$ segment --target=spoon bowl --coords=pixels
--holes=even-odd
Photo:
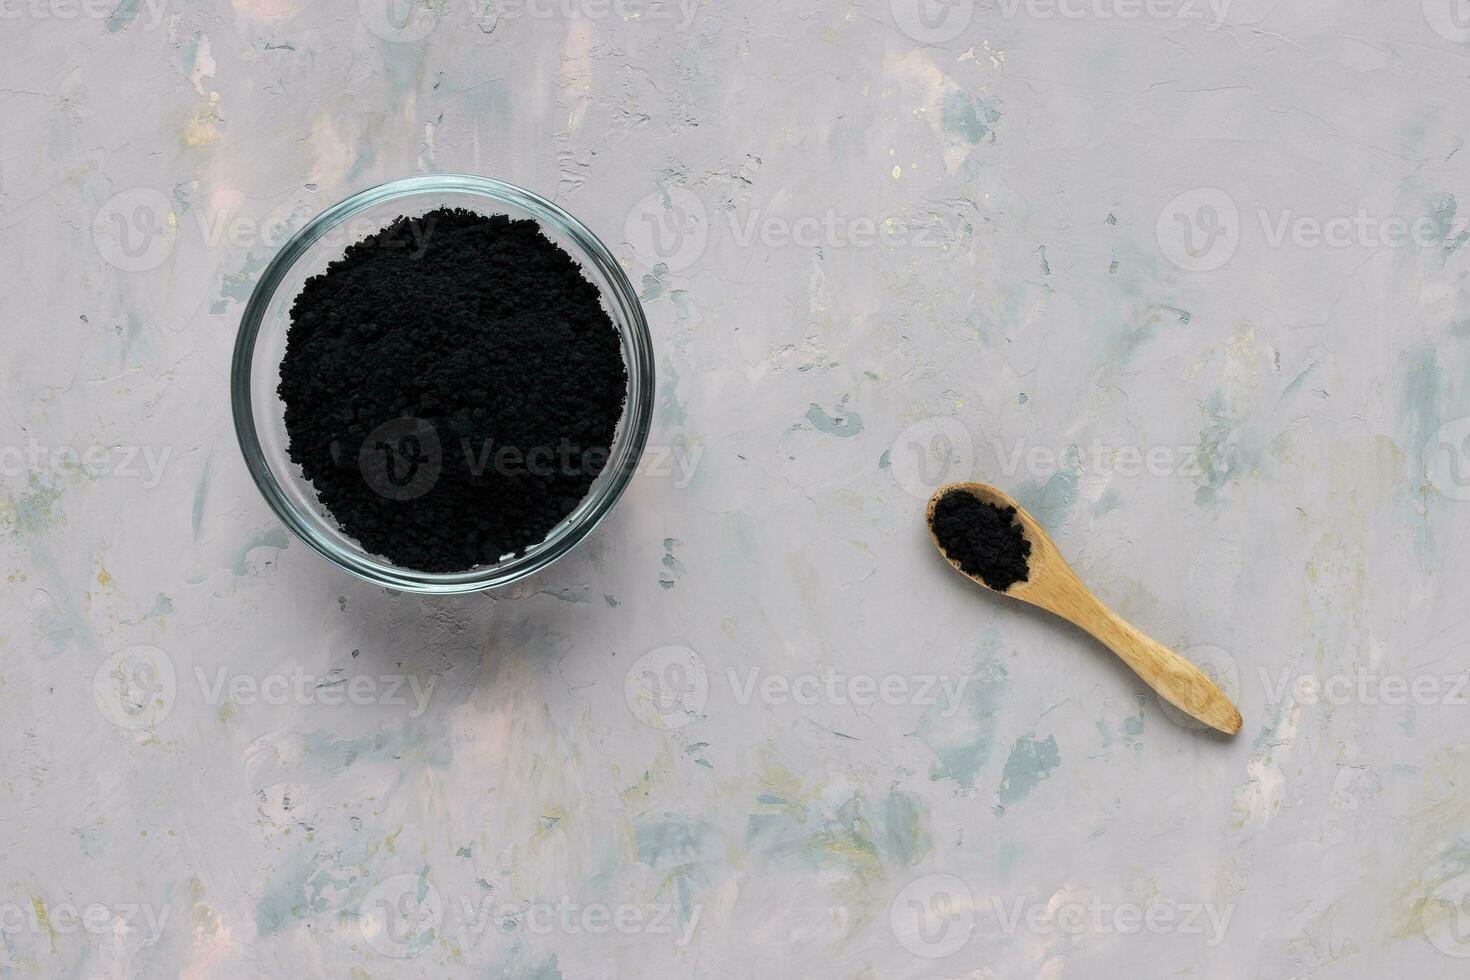
[[[951,483],[937,489],[926,507],[926,521],[932,541],[951,566],[980,587],[1034,605],[1071,622],[1103,643],[1166,700],[1191,716],[1225,734],[1237,735],[1243,721],[1237,708],[1209,677],[1179,654],[1142,633],[1106,607],[1080,580],[1037,520],[1006,493],[984,483]],[[981,577],[964,572],[957,560],[948,555],[933,528],[935,509],[939,501],[952,493],[967,493],[984,502],[1001,508],[1012,508],[1031,550],[1027,560],[1027,578],[1001,590],[990,587]]]

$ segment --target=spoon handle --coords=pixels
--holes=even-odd
[[[1102,642],[1158,693],[1176,707],[1212,728],[1230,735],[1238,734],[1242,724],[1240,711],[1212,680],[1187,659],[1148,636],[1114,613],[1088,591],[1072,592],[1073,601],[1055,611]],[[1079,595],[1086,598],[1082,601],[1075,601]]]

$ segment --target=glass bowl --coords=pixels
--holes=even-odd
[[[236,434],[251,476],[277,517],[303,542],[338,566],[366,580],[398,590],[435,594],[463,593],[502,586],[543,569],[573,549],[598,525],[623,493],[640,460],[649,431],[653,403],[654,371],[651,337],[641,305],[626,274],[605,245],[577,219],[552,202],[517,186],[474,175],[434,174],[397,179],[359,192],[321,213],[293,235],[264,270],[246,306],[235,345],[231,375],[231,400]],[[439,573],[402,567],[367,551],[343,531],[288,454],[283,404],[276,392],[293,302],[308,278],[320,273],[352,243],[387,226],[400,215],[414,217],[445,206],[536,220],[544,233],[580,263],[585,277],[598,288],[604,308],[619,332],[628,381],[625,404],[607,462],[581,503],[540,542],[518,555],[461,572]]]

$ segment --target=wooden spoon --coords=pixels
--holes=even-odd
[[[1001,507],[1012,507],[1030,545],[1027,581],[1016,582],[1000,594],[1038,606],[1071,622],[1102,642],[1165,699],[1186,713],[1225,734],[1236,735],[1243,721],[1237,708],[1209,677],[1183,657],[1139,631],[1107,608],[1078,578],[1038,522],[1010,496],[992,486],[976,483],[951,483],[940,488],[929,500],[925,519],[940,554],[945,552],[932,528],[937,501],[953,492],[969,492],[984,502]],[[945,556],[952,566],[978,585],[991,589],[980,577],[963,572],[958,562]]]

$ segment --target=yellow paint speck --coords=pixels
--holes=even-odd
[[[891,176],[896,180],[900,179],[902,175],[902,166],[895,164],[891,172]]]
[[[218,124],[224,122],[220,110],[218,93],[211,92],[208,99],[208,104],[196,111],[180,133],[181,142],[186,146],[197,147],[208,145],[218,138],[219,134]]]
[[[36,921],[46,932],[49,938],[51,948],[54,954],[56,947],[56,931],[51,924],[47,907],[43,899],[38,896],[31,896],[31,902]]]
[[[110,574],[106,569],[101,569],[97,576],[97,582],[104,587],[108,587],[112,586],[114,581]]]

